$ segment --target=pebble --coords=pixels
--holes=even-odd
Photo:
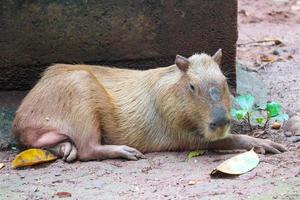
[[[274,122],[271,127],[271,128],[276,130],[280,129],[281,125],[280,123],[276,122]]]
[[[279,50],[276,49],[273,51],[273,55],[280,55],[280,54]]]
[[[287,137],[291,137],[293,135],[292,132],[288,131],[283,133],[285,134],[284,135]]]
[[[286,138],[291,142],[295,143],[300,141],[300,136],[294,136]]]
[[[196,183],[196,181],[192,180],[188,182],[188,185],[195,185]]]

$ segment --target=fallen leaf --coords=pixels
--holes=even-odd
[[[205,150],[196,150],[194,151],[190,151],[188,154],[188,159],[192,159],[191,158],[203,155],[205,152]]]
[[[45,150],[39,149],[28,149],[18,154],[12,162],[12,166],[13,168],[17,168],[21,167],[30,166],[34,165],[51,161],[52,161],[58,158],[57,157],[51,153]]]
[[[266,62],[270,63],[275,61],[276,59],[274,57],[266,55],[262,55],[261,54],[260,59],[262,62]]]
[[[4,168],[5,166],[5,164],[4,163],[0,163],[0,169]]]
[[[54,195],[56,195],[60,198],[65,198],[73,196],[70,194],[72,193],[67,192],[58,192]]]
[[[227,160],[222,163],[215,169],[211,172],[211,175],[213,175],[217,173],[217,172],[221,172],[225,174],[235,175],[239,175],[247,172],[251,170],[257,166],[259,162],[259,160],[258,156],[254,151],[253,149],[249,151],[244,153],[239,154]]]

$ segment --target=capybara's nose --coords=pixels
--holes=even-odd
[[[230,120],[226,117],[222,118],[219,118],[215,120],[209,124],[210,129],[215,130],[218,128],[223,127],[229,124],[230,122]]]
[[[209,125],[210,129],[214,130],[218,128],[223,127],[229,124],[230,122],[230,120],[227,114],[227,112],[224,106],[218,106],[213,109],[211,114],[212,118],[212,120],[210,124]]]

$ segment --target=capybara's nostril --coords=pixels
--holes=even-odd
[[[209,125],[210,129],[214,130],[217,129],[217,125],[214,123],[210,123]]]

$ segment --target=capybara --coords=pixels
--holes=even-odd
[[[125,158],[131,160],[136,160],[145,156],[141,153],[163,151],[178,151],[198,149],[249,149],[256,147],[262,152],[279,153],[286,150],[282,145],[266,140],[254,138],[244,135],[230,135],[230,107],[229,92],[227,82],[219,67],[223,51],[219,50],[212,56],[205,54],[195,54],[188,58],[176,55],[175,64],[171,66],[141,71],[100,66],[82,65],[56,64],[48,68],[40,80],[24,99],[17,111],[13,124],[12,132],[20,144],[25,147],[40,148],[50,150],[69,163],[76,159],[83,161],[113,158]]]

